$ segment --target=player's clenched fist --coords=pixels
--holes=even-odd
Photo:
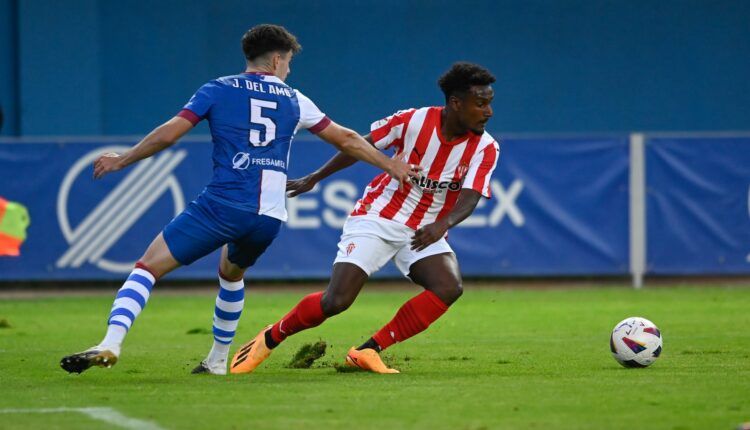
[[[108,173],[120,170],[123,167],[121,161],[121,155],[114,153],[105,153],[96,159],[94,163],[94,178],[98,179]]]
[[[416,231],[411,243],[411,250],[415,250],[420,251],[444,237],[449,227],[443,219],[436,222],[426,225]]]

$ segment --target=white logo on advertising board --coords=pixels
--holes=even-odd
[[[140,161],[94,208],[77,226],[71,228],[68,206],[72,186],[78,176],[83,172],[90,173],[90,167],[95,159],[100,155],[107,152],[121,152],[129,148],[122,146],[112,146],[104,148],[98,148],[84,155],[68,171],[61,185],[57,200],[57,215],[60,228],[65,239],[70,246],[67,250],[55,263],[58,268],[79,268],[85,263],[91,263],[103,270],[115,273],[129,273],[136,260],[123,262],[109,260],[104,256],[167,190],[174,203],[175,215],[179,214],[185,207],[183,194],[177,178],[171,173],[187,155],[186,150],[164,151],[153,157]]]

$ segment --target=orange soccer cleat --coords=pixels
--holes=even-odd
[[[384,364],[379,355],[374,349],[367,348],[362,350],[358,350],[352,347],[349,351],[346,358],[346,364],[352,367],[356,367],[379,374],[395,374],[400,373],[398,370],[389,368]]]
[[[253,340],[243,345],[234,355],[230,367],[230,373],[235,374],[250,373],[271,355],[272,350],[268,348],[265,342],[265,332],[272,326],[269,326],[259,332]]]

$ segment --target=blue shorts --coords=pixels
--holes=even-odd
[[[228,260],[240,267],[245,268],[253,265],[275,238],[280,230],[281,220],[225,205],[201,194],[181,213],[164,228],[163,236],[170,251],[176,260],[182,265],[188,265],[228,243]]]

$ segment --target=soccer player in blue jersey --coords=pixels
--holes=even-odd
[[[92,366],[111,367],[119,358],[123,340],[134,321],[145,306],[156,280],[182,265],[187,265],[221,247],[219,274],[220,289],[216,299],[213,323],[214,344],[207,356],[192,373],[226,374],[228,353],[244,304],[244,273],[273,241],[287,215],[285,207],[286,172],[291,141],[299,129],[307,129],[347,154],[381,168],[395,179],[403,182],[416,175],[419,169],[383,155],[356,133],[329,120],[308,97],[283,83],[290,71],[290,60],[302,48],[294,36],[281,26],[263,24],[248,30],[242,38],[242,47],[246,60],[245,73],[215,79],[202,86],[176,116],[155,129],[136,145],[122,154],[107,153],[94,162],[94,177],[99,178],[150,156],[172,145],[204,118],[209,122],[213,143],[213,177],[201,194],[154,239],[117,294],[109,315],[107,333],[99,344],[85,351],[64,357],[60,364],[65,371],[80,373]]]

